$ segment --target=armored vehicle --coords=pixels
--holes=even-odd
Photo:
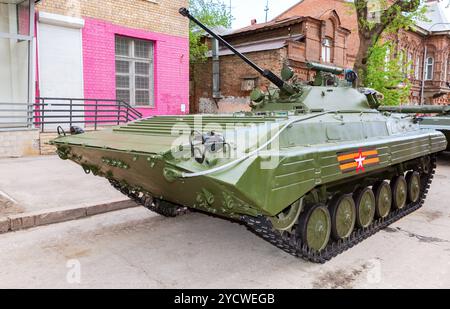
[[[296,79],[292,70],[285,66],[280,78],[272,72],[261,68],[200,22],[184,8],[179,12],[199,25],[275,85],[266,92],[256,90],[252,92],[252,111],[226,115],[159,116],[145,119],[104,131],[62,136],[53,141],[61,158],[71,160],[80,165],[86,172],[107,178],[115,188],[150,209],[166,216],[177,216],[191,209],[238,221],[269,242],[290,254],[322,264],[422,206],[433,178],[436,162],[436,154],[447,147],[445,136],[438,131],[420,128],[410,116],[384,114],[371,107],[378,99],[373,91],[354,89],[356,75],[353,71],[317,64],[308,65],[317,72],[313,84],[304,84]],[[338,75],[345,75],[345,80],[339,80]]]
[[[449,143],[447,147],[447,151],[450,151],[450,106],[432,106],[428,105],[420,106],[415,106],[407,105],[396,107],[384,106],[379,108],[380,111],[384,111],[396,113],[406,113],[420,115],[416,117],[416,121],[421,124],[419,125],[423,128],[433,129],[438,130],[445,134],[446,138]],[[431,114],[435,114],[435,116],[429,116]],[[427,114],[428,116],[422,116]]]

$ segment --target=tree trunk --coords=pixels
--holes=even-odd
[[[369,57],[369,53],[370,49],[371,48],[373,43],[373,39],[371,38],[366,38],[365,34],[360,35],[360,44],[358,52],[356,58],[355,62],[354,69],[358,74],[359,78],[358,81],[358,86],[362,86],[366,85],[367,69]]]

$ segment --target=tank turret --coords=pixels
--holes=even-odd
[[[432,129],[437,130],[441,132],[446,136],[448,143],[446,151],[450,151],[450,106],[428,105],[416,106],[418,105],[406,105],[402,106],[383,106],[378,108],[379,111],[386,112],[394,113],[415,114],[420,115],[415,117],[415,121],[420,124],[420,127],[424,129]]]

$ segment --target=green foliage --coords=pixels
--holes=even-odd
[[[227,28],[231,27],[232,17],[226,5],[221,0],[190,0],[190,13],[208,27],[216,27],[221,26]],[[194,23],[190,21],[190,34],[189,38],[190,42],[190,59],[191,63],[197,63],[206,61],[206,54],[209,48],[202,42],[201,38],[206,33]]]
[[[367,18],[359,18],[358,22],[360,30],[371,31],[383,24],[383,31],[389,33],[395,32],[401,29],[408,29],[418,21],[427,21],[426,15],[427,8],[423,3],[418,0],[406,0],[399,3],[401,4],[392,4],[392,1],[382,0],[357,0],[346,4],[356,10],[366,11]],[[378,35],[373,38],[378,41]],[[416,9],[415,7],[417,3],[418,7]]]
[[[408,101],[410,92],[411,84],[407,76],[412,72],[406,72],[406,68],[411,67],[411,65],[402,60],[407,58],[402,52],[394,52],[399,48],[391,43],[382,43],[384,35],[396,36],[400,30],[408,30],[419,21],[427,21],[426,15],[427,7],[419,0],[399,0],[395,1],[381,0],[355,0],[353,4],[354,11],[356,10],[358,18],[358,29],[360,34],[360,38],[366,39],[356,59],[355,68],[360,74],[360,85],[374,88],[385,95],[384,105],[397,105]],[[393,51],[393,55],[387,56],[388,50]]]
[[[431,21],[426,18],[427,8],[425,5],[421,5],[416,11],[407,13],[401,11],[398,6],[394,7],[396,18],[385,28],[385,33],[393,33],[398,32],[399,29],[403,29],[408,30],[413,26],[419,21],[426,21],[424,22]]]
[[[396,51],[396,46],[391,41],[383,44],[379,43],[371,48],[371,54],[367,67],[366,86],[374,89],[382,93],[385,97],[382,103],[384,105],[397,105],[408,102],[410,93],[411,85],[408,75],[414,74],[411,72],[407,72],[406,68],[411,67],[411,63],[407,63],[404,59],[406,59],[406,54],[400,52],[393,56],[390,51]]]

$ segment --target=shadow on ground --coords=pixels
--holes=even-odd
[[[450,166],[450,152],[442,152],[444,153],[439,154],[438,161],[438,163],[439,165]]]

